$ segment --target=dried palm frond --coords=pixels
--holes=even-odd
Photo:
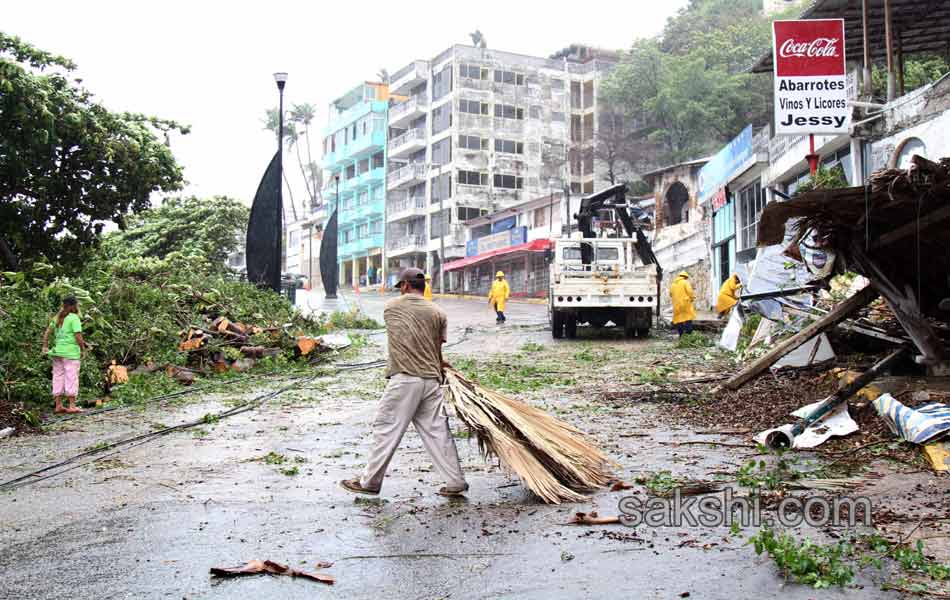
[[[608,460],[601,450],[589,442],[584,434],[574,427],[536,408],[480,386],[453,369],[447,369],[448,397],[460,419],[475,433],[480,449],[485,456],[497,456],[503,465],[518,475],[526,486],[547,503],[578,502],[586,499],[582,492],[605,486],[613,479],[607,467]]]

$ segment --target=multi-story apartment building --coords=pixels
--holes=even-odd
[[[615,62],[615,55],[575,45],[547,59],[482,48],[454,45],[431,60],[416,60],[395,72],[390,83],[386,227],[387,271],[391,274],[411,265],[438,274],[443,244],[446,262],[465,255],[465,240],[462,222],[568,187],[574,195],[593,192],[595,175],[593,144],[596,125],[596,92],[599,79]],[[439,290],[439,277],[433,285]]]
[[[322,166],[325,173],[324,197],[329,204],[327,216],[338,209],[338,245],[339,281],[341,286],[378,283],[383,265],[384,223],[386,188],[388,86],[384,83],[364,82],[331,103],[329,110],[329,122],[324,133]]]

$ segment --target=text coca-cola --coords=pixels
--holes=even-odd
[[[798,57],[816,58],[819,57],[833,57],[838,56],[838,44],[839,40],[835,38],[820,38],[807,42],[798,42],[793,39],[787,39],[781,46],[779,50],[779,56],[783,58]]]

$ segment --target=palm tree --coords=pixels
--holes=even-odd
[[[313,169],[314,161],[312,160],[311,145],[311,141],[309,135],[309,131],[312,123],[316,116],[316,109],[311,103],[293,104],[290,113],[290,118],[293,123],[298,126],[298,130],[302,131],[305,142],[306,142],[307,168],[305,168],[303,162],[299,160],[301,172],[308,185],[307,187],[311,206],[317,205],[318,196],[320,193],[314,173],[318,170]],[[299,145],[298,147],[298,160],[299,158]]]
[[[280,126],[279,121],[279,109],[273,108],[267,110],[263,121],[264,129],[272,132],[276,138],[279,134],[278,131]],[[284,141],[290,146],[294,144],[297,138],[297,134],[293,124],[285,122],[284,129]],[[284,169],[283,174],[284,183],[288,191],[289,199],[295,222],[298,218],[296,208],[296,204],[293,197],[292,189],[285,170]]]

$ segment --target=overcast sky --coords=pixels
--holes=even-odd
[[[289,72],[284,104],[311,102],[319,108],[318,132],[322,134],[328,103],[363,80],[372,79],[382,67],[392,73],[415,59],[431,58],[454,43],[470,44],[469,33],[480,28],[490,48],[546,57],[573,42],[626,50],[636,37],[653,36],[687,0],[644,0],[544,1],[481,0],[474,2],[411,0],[340,2],[215,2],[203,0],[152,2],[86,0],[56,2],[36,0],[29,2],[4,2],[0,28],[37,46],[73,58],[87,87],[110,109],[149,113],[191,125],[191,134],[172,138],[172,149],[185,170],[187,192],[199,195],[226,194],[250,202],[276,142],[260,125],[265,109],[278,103],[272,72]],[[305,194],[301,183],[293,189],[299,203]],[[318,155],[319,136],[312,140]]]

